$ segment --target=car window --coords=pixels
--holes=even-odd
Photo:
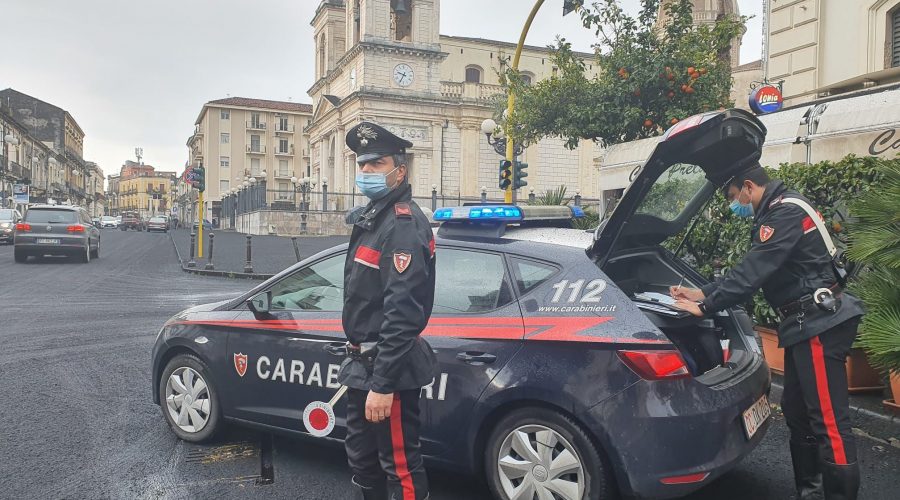
[[[7,221],[15,220],[15,214],[13,210],[9,209],[0,209],[0,220]]]
[[[449,248],[438,248],[436,258],[436,286],[433,313],[478,313],[490,311],[510,302],[512,298],[508,283],[505,277],[505,268],[502,257],[496,254]]]
[[[272,289],[272,295],[271,310],[301,310],[327,312],[341,312],[343,307],[343,277],[345,254],[339,254],[301,269],[290,276],[276,283]]]
[[[152,217],[150,220],[150,222],[165,222],[166,220],[165,218],[159,217]]]
[[[667,221],[675,220],[688,204],[707,184],[704,171],[698,166],[680,163],[671,166],[657,179],[638,208],[637,213],[651,215]]]
[[[25,221],[31,223],[67,223],[72,224],[78,222],[78,218],[76,212],[69,210],[39,209],[31,209],[26,213]]]
[[[517,258],[513,258],[512,263],[516,277],[516,283],[520,294],[526,293],[544,282],[557,272],[557,268],[551,265],[545,263]]]

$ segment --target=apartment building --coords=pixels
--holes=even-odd
[[[176,173],[169,171],[158,171],[152,166],[127,160],[120,170],[116,183],[118,190],[114,198],[114,204],[119,213],[123,211],[137,211],[144,219],[157,215],[169,216],[174,193]]]
[[[204,104],[196,120],[194,132],[186,142],[190,152],[190,165],[204,165],[206,172],[205,206],[208,219],[221,218],[221,200],[230,190],[240,187],[248,177],[253,177],[267,186],[269,202],[291,199],[293,191],[292,177],[302,178],[310,175],[308,138],[304,131],[312,118],[312,105],[299,103],[232,97],[208,102]]]

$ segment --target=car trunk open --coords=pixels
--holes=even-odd
[[[608,219],[598,228],[588,254],[596,263],[644,312],[678,349],[694,377],[709,385],[722,384],[748,369],[756,357],[747,351],[757,351],[749,317],[742,311],[732,310],[701,319],[669,307],[665,300],[670,286],[698,287],[707,281],[660,243],[682,233],[713,197],[716,190],[726,184],[732,177],[757,161],[765,138],[766,128],[750,113],[738,109],[691,116],[669,129],[639,172]],[[729,359],[725,361],[722,339],[728,341]]]

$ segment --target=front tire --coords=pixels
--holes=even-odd
[[[169,361],[162,373],[159,386],[160,405],[165,418],[170,427],[177,436],[183,440],[191,442],[202,442],[211,439],[222,426],[221,411],[214,385],[208,367],[196,356],[188,354],[179,354]]]
[[[532,407],[516,410],[504,417],[494,426],[487,443],[484,459],[486,478],[495,498],[507,500],[513,498],[560,498],[568,500],[608,500],[616,497],[613,481],[608,466],[590,437],[579,425],[568,417],[549,409]]]

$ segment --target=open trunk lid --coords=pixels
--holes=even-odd
[[[638,173],[609,218],[598,227],[588,254],[602,268],[613,253],[621,250],[656,244],[680,232],[715,193],[715,189],[722,186],[736,174],[759,159],[766,132],[764,125],[753,115],[743,110],[731,109],[692,116],[676,124],[668,130]]]

